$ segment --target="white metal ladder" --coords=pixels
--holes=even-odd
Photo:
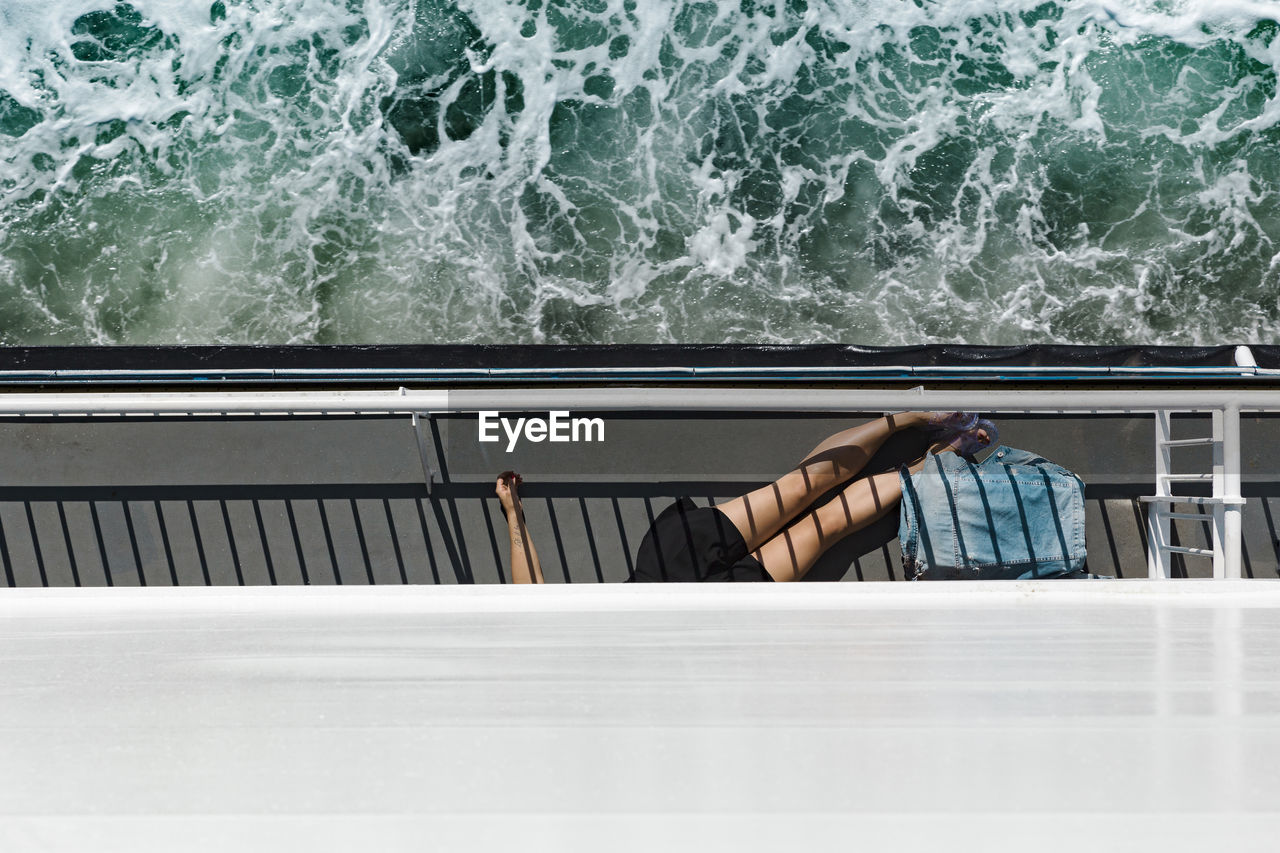
[[[1239,407],[1228,406],[1212,411],[1212,435],[1206,438],[1171,439],[1171,416],[1174,410],[1162,409],[1155,410],[1155,445],[1156,495],[1140,498],[1147,505],[1148,551],[1148,568],[1150,578],[1170,578],[1170,555],[1174,553],[1212,558],[1213,578],[1241,578],[1241,511],[1245,501],[1241,496]],[[1171,456],[1172,449],[1192,446],[1212,446],[1212,473],[1174,473]],[[1171,521],[1176,519],[1200,521],[1211,524],[1211,548],[1207,549],[1175,545],[1171,542]],[[1198,497],[1173,494],[1172,487],[1176,482],[1212,482],[1212,496]],[[1210,506],[1210,513],[1177,512],[1174,507],[1179,505]]]

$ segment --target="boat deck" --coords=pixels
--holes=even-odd
[[[7,850],[329,850],[516,849],[532,851],[804,850],[989,851],[1272,849],[1279,825],[1280,774],[1271,759],[1280,746],[1280,581],[1137,581],[972,584],[856,584],[498,587],[9,590],[0,596],[0,766],[0,848]]]

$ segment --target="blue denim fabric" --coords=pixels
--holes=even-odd
[[[929,455],[921,472],[913,475],[901,470],[903,498],[899,533],[906,576],[915,579],[1017,579],[1058,577],[1083,570],[1086,555],[1083,483],[1076,475],[1038,455],[1014,448],[999,447],[980,463],[973,463],[953,453]]]

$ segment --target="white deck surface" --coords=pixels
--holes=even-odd
[[[0,851],[400,850],[629,851],[1276,850],[1280,840],[1280,581],[1080,582],[994,584],[830,584],[652,587],[0,590]]]

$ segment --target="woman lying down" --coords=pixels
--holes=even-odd
[[[633,580],[641,582],[796,581],[802,579],[822,554],[841,539],[884,516],[900,503],[902,495],[898,470],[862,475],[864,466],[891,435],[906,428],[926,429],[936,437],[928,452],[969,455],[992,444],[997,438],[995,426],[971,413],[898,413],[834,434],[819,444],[793,469],[775,481],[729,502],[712,507],[698,507],[686,496],[666,508],[651,525],[638,550]],[[502,473],[494,486],[507,518],[513,582],[544,583],[536,548],[527,530],[518,488],[522,479],[511,471]],[[820,497],[844,483],[843,489],[821,506],[813,506]],[[907,466],[913,474],[921,470],[927,455]]]

